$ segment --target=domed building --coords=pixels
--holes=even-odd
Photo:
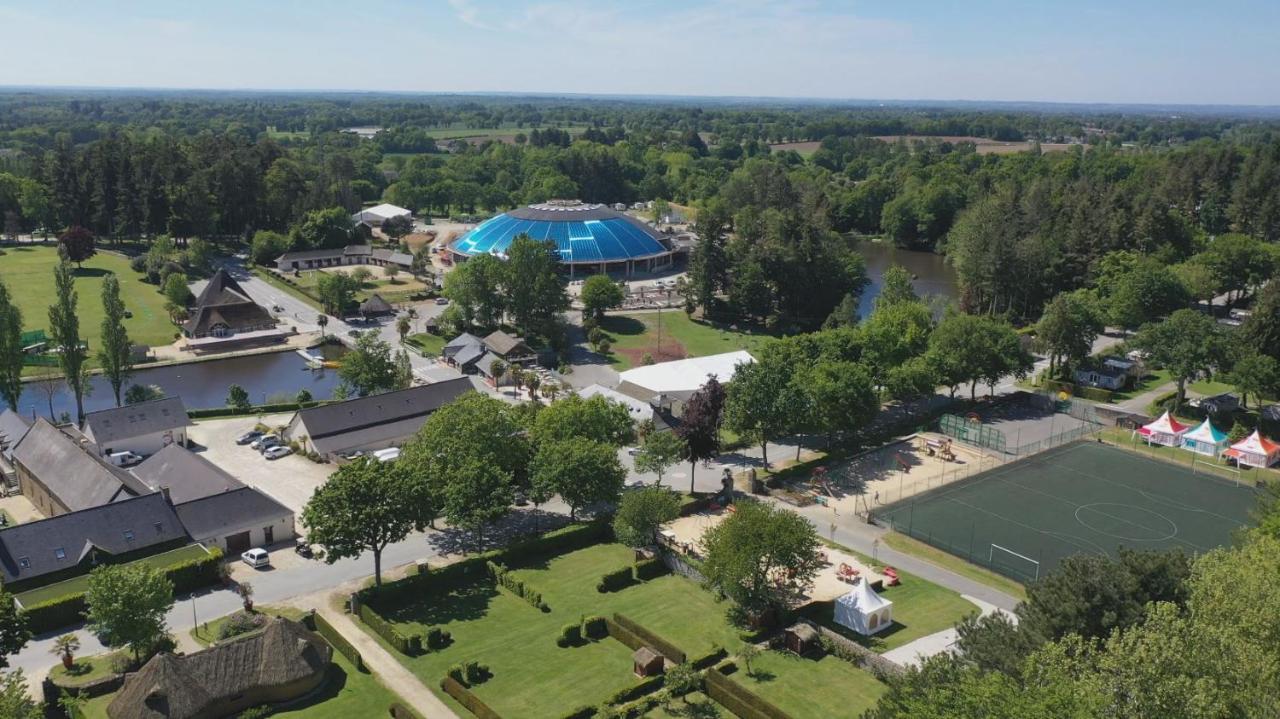
[[[455,241],[448,249],[453,260],[460,262],[480,254],[490,254],[504,259],[513,239],[522,233],[535,239],[555,242],[562,263],[571,274],[621,273],[629,276],[638,271],[647,272],[670,267],[676,250],[671,240],[640,220],[601,204],[589,204],[574,200],[554,200],[502,213],[485,221]]]

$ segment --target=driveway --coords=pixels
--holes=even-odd
[[[236,445],[235,438],[251,429],[260,421],[273,427],[287,424],[292,415],[287,413],[272,415],[202,420],[189,429],[189,435],[193,441],[202,446],[201,455],[242,482],[259,490],[280,502],[298,514],[317,488],[322,485],[336,468],[334,464],[318,464],[298,455],[291,455],[275,460],[267,460],[250,447]]]

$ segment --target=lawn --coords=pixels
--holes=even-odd
[[[391,304],[404,300],[409,295],[430,290],[427,285],[404,272],[400,272],[394,281],[386,277],[380,268],[370,267],[372,274],[355,293],[355,301],[362,302],[376,292]],[[295,284],[286,283],[271,270],[261,269],[254,273],[277,288],[319,309],[319,303],[316,298],[318,281],[321,275],[319,271],[306,271],[295,277],[289,277]]]
[[[717,645],[732,649],[738,645],[737,632],[725,619],[726,607],[695,583],[678,576],[665,576],[609,594],[598,593],[594,587],[604,573],[632,564],[633,550],[614,544],[593,546],[517,570],[514,574],[542,593],[551,611],[543,613],[511,594],[495,588],[487,577],[460,586],[446,587],[407,606],[384,612],[387,618],[403,626],[406,632],[420,632],[431,626],[441,626],[453,634],[453,643],[444,649],[416,657],[396,656],[427,686],[438,693],[439,683],[452,664],[473,659],[489,666],[494,676],[474,688],[476,694],[502,716],[555,718],[580,705],[601,703],[617,692],[639,682],[632,672],[631,650],[610,637],[565,649],[554,643],[565,623],[578,623],[584,616],[622,613],[676,645],[692,658],[707,654]]]
[[[874,706],[887,687],[872,675],[831,654],[825,654],[819,659],[800,657],[788,652],[766,651],[752,661],[752,676],[742,669],[729,676],[732,680],[783,710],[795,719],[826,719],[830,717],[854,717]]]
[[[15,597],[22,605],[27,607],[57,598],[85,592],[88,586],[89,574],[84,574],[63,581],[22,592]],[[161,570],[205,556],[208,552],[202,545],[194,544],[144,558],[131,563],[154,567]]]
[[[608,362],[617,370],[625,370],[640,364],[647,353],[656,361],[717,354],[746,349],[755,355],[772,335],[762,331],[756,332],[731,329],[727,326],[694,320],[681,310],[606,316],[600,325],[613,343]]]
[[[883,537],[884,544],[893,549],[931,563],[959,575],[986,585],[1021,600],[1026,600],[1026,591],[1023,585],[1011,579],[972,564],[941,550],[897,532],[888,532]]]
[[[1154,390],[1172,380],[1171,373],[1166,369],[1154,369],[1149,371],[1137,381],[1132,389],[1113,392],[1112,397],[1113,402],[1128,400],[1147,392]]]
[[[96,352],[100,347],[100,330],[103,317],[101,290],[103,279],[108,273],[115,273],[120,280],[123,302],[133,316],[124,322],[132,343],[151,346],[171,344],[178,329],[170,320],[164,308],[166,300],[157,287],[143,282],[142,275],[130,269],[128,257],[101,251],[83,263],[83,268],[76,271],[76,284],[81,337],[89,343],[91,364],[96,364]],[[56,247],[7,247],[0,251],[0,275],[23,315],[24,328],[28,331],[40,329],[48,330],[48,309],[54,298],[53,270],[58,260]]]
[[[395,694],[376,680],[372,674],[359,672],[341,653],[334,651],[328,683],[317,695],[300,706],[274,713],[270,716],[294,719],[352,719],[387,716],[388,708],[393,701],[400,701]],[[106,708],[114,697],[114,693],[90,700],[85,706],[83,712],[84,719],[107,719]]]
[[[217,642],[218,633],[222,626],[230,619],[231,615],[227,615],[202,624],[198,627],[192,629],[189,633],[194,641],[203,646],[207,646]],[[280,616],[294,620],[299,620],[307,613],[295,607],[283,606],[267,606],[255,607],[255,613],[272,616]]]
[[[406,339],[406,343],[410,344],[419,349],[426,356],[430,357],[439,356],[442,352],[447,341],[444,337],[427,333],[410,334]]]
[[[84,685],[112,674],[112,661],[115,657],[128,655],[127,651],[112,652],[86,657],[76,657],[72,669],[68,670],[61,664],[61,660],[50,670],[49,675],[54,682],[63,687]]]

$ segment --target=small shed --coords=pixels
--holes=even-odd
[[[664,672],[664,657],[649,646],[643,646],[634,652],[633,658],[635,674],[639,677],[644,678],[660,675]]]
[[[873,591],[865,580],[860,580],[850,592],[838,598],[835,603],[834,618],[837,623],[865,635],[875,634],[885,629],[892,624],[892,602],[883,598]]]
[[[361,314],[367,317],[378,316],[385,316],[394,313],[394,308],[378,294],[374,293],[358,307]]]
[[[815,650],[819,645],[819,634],[811,625],[799,622],[787,628],[784,632],[784,644],[786,649],[798,655],[803,656]]]

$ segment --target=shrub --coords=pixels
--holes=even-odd
[[[662,688],[665,681],[663,675],[659,675],[617,692],[605,702],[610,705],[616,705],[628,703]]]
[[[597,715],[597,709],[593,706],[585,705],[576,708],[572,711],[564,715],[561,719],[591,719]]]
[[[219,627],[217,634],[219,640],[225,639],[247,633],[260,628],[265,625],[266,617],[262,613],[240,611],[233,614]]]
[[[590,639],[601,639],[608,636],[608,629],[605,618],[600,616],[593,616],[585,619],[582,625],[582,635]]]
[[[144,272],[146,269],[146,257],[143,255],[139,255],[132,258],[129,263],[131,269],[136,272]]]
[[[86,606],[84,593],[77,593],[39,603],[22,609],[22,613],[26,618],[28,627],[35,635],[61,628],[82,621]]]
[[[666,574],[669,570],[665,563],[659,557],[638,562],[634,566],[634,576],[637,581],[647,581]]]
[[[634,583],[633,573],[631,567],[626,567],[606,573],[602,576],[596,587],[598,592],[603,593],[618,591],[627,587]]]
[[[360,605],[359,616],[362,621],[398,651],[409,656],[414,656],[421,653],[421,639],[418,635],[406,636],[402,633],[392,624],[388,622],[367,605]]]
[[[476,661],[467,661],[464,665],[464,677],[468,686],[472,686],[482,683],[493,676],[488,665],[479,663]]]
[[[221,572],[223,556],[222,549],[213,546],[207,555],[168,568],[165,572],[169,580],[173,583],[175,594],[186,593],[218,583],[222,578]]]
[[[389,715],[395,719],[418,719],[418,715],[407,707],[399,702],[393,702],[388,709]]]
[[[465,666],[461,663],[456,663],[447,670],[447,676],[460,683],[465,683]]]
[[[238,713],[237,719],[264,719],[271,716],[275,713],[275,708],[269,705],[259,705]]]
[[[544,603],[540,592],[531,588],[520,579],[512,575],[506,567],[492,561],[486,561],[490,573],[498,584],[520,597],[533,606],[545,612],[550,610],[549,606]]]
[[[354,646],[347,640],[319,613],[314,613],[314,620],[316,631],[337,651],[345,656],[358,670],[363,671],[365,667],[362,657]]]
[[[452,641],[451,633],[438,627],[430,627],[424,634],[423,639],[423,643],[426,648],[430,650],[437,650],[447,647]]]
[[[567,624],[562,627],[561,635],[556,640],[557,645],[563,648],[566,647],[576,646],[582,643],[582,627],[578,624]]]
[[[459,681],[451,675],[445,677],[441,683],[442,689],[466,708],[479,719],[502,719],[499,715],[490,708]]]
[[[667,659],[677,664],[684,663],[686,659],[685,653],[674,645],[631,620],[621,614],[615,613],[613,617],[614,622],[642,640],[643,644],[652,647]]]

